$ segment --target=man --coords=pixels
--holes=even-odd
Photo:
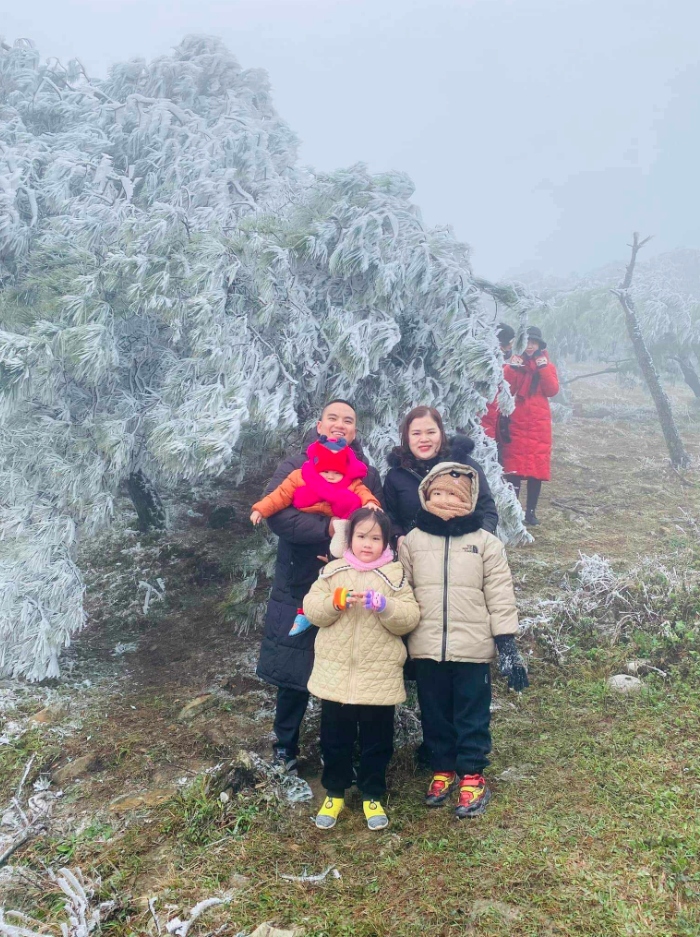
[[[274,580],[267,610],[257,674],[265,681],[278,687],[274,728],[276,740],[273,746],[274,758],[288,772],[295,772],[300,726],[310,697],[306,687],[313,665],[316,628],[312,627],[293,637],[289,634],[304,597],[317,577],[329,548],[334,529],[334,518],[303,512],[290,506],[270,517],[267,522],[279,539]],[[366,460],[357,439],[357,418],[353,406],[345,400],[335,399],[325,406],[317,423],[316,433],[331,438],[344,438],[362,460]],[[293,471],[300,468],[306,459],[304,452],[282,460],[264,492],[271,492]],[[383,498],[381,482],[377,470],[370,466],[363,482],[382,504]]]

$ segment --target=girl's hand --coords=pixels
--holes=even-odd
[[[353,591],[347,598],[346,603],[346,607],[350,607],[363,604],[365,598],[366,592]]]
[[[368,610],[378,613],[385,612],[387,605],[387,601],[385,596],[380,592],[373,590],[367,590],[365,593],[364,607]]]
[[[257,525],[263,520],[263,516],[258,510],[253,510],[250,516],[250,520],[253,525]]]

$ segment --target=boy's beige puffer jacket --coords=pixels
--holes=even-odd
[[[503,544],[496,536],[482,529],[459,536],[440,536],[415,528],[402,541],[399,556],[420,607],[421,615],[420,624],[409,637],[409,653],[412,658],[430,658],[438,661],[489,662],[494,659],[496,652],[493,636],[517,633],[518,620],[512,579]],[[419,490],[421,502],[425,508],[424,493],[433,477],[450,471],[457,471],[472,478],[474,504],[478,493],[476,474],[470,467],[452,463],[442,463],[435,467],[423,481]]]
[[[372,571],[357,571],[343,558],[327,564],[303,601],[304,612],[311,622],[319,627],[315,642],[315,660],[308,686],[309,691],[319,698],[347,704],[393,705],[405,701],[403,665],[407,655],[401,636],[413,630],[419,622],[419,609],[401,565],[393,562]],[[360,604],[339,613],[333,606],[333,592],[339,586],[358,591],[376,590],[387,596],[387,609],[381,613],[367,611]]]
[[[511,574],[501,541],[483,529],[457,537],[444,537],[431,534],[414,528],[401,544],[400,558],[421,610],[420,624],[409,637],[409,653],[412,658],[428,658],[440,661],[490,662],[495,656],[494,635],[515,634],[519,628]]]

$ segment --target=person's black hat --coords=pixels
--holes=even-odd
[[[539,327],[532,326],[528,327],[527,334],[528,340],[533,340],[538,342],[541,350],[547,349],[547,343],[543,339],[542,333]]]
[[[501,346],[505,346],[512,342],[515,336],[515,331],[511,326],[506,323],[501,322],[498,326],[497,339]]]

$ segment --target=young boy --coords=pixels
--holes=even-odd
[[[459,819],[481,815],[491,797],[483,774],[491,747],[490,724],[491,681],[490,664],[498,652],[500,673],[508,677],[510,687],[519,691],[528,685],[526,668],[514,640],[518,624],[512,577],[501,541],[483,529],[477,507],[479,478],[473,467],[455,461],[436,464],[418,488],[421,504],[416,526],[403,540],[399,556],[422,612],[420,623],[409,637],[409,655],[414,661],[424,740],[430,753],[433,778],[425,802],[433,808],[447,802],[453,789],[459,785],[459,800],[455,812]]]

